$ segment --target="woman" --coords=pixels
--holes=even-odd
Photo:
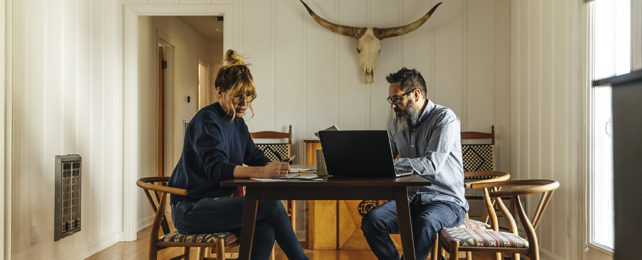
[[[219,70],[215,82],[219,102],[210,105],[200,110],[193,118],[187,128],[181,157],[169,181],[168,186],[187,189],[188,196],[171,195],[171,199],[173,223],[180,233],[209,233],[231,231],[236,232],[240,230],[242,212],[244,199],[237,189],[220,187],[220,181],[235,178],[268,178],[287,175],[290,165],[286,162],[271,161],[256,147],[251,138],[247,126],[242,118],[248,109],[252,110],[250,103],[256,98],[256,92],[250,71],[239,56],[232,50],[228,50],[225,59],[227,64]],[[291,227],[286,213],[280,201],[259,201],[252,255],[252,259],[268,259],[276,239],[289,259],[307,259],[303,252]]]

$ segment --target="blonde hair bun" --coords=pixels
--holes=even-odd
[[[236,53],[236,51],[230,49],[226,51],[225,60],[227,62],[227,66],[245,65],[244,60],[241,56]]]

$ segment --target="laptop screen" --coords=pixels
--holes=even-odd
[[[389,140],[388,132],[385,130],[351,130],[347,131],[320,131],[319,133],[328,174],[343,177],[368,178],[394,178],[395,174],[392,153]]]

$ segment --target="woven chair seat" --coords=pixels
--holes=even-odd
[[[460,247],[491,247],[514,248],[529,248],[529,241],[512,233],[498,231],[473,229],[455,228],[444,228],[440,233],[440,239],[449,244],[454,241],[458,242]]]
[[[234,233],[227,232],[223,232],[202,234],[182,234],[176,231],[174,231],[159,237],[158,242],[169,243],[215,243],[216,238],[223,237],[225,242],[225,246],[230,246],[238,244],[239,239],[239,235]]]
[[[471,229],[487,229],[491,227],[489,224],[479,221],[471,219],[465,218],[462,224],[459,225],[454,228]]]

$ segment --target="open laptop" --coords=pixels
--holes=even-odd
[[[393,157],[387,130],[357,130],[355,131],[320,131],[319,133],[328,174],[340,177],[365,178],[392,178],[410,175],[413,172],[395,172],[393,161]]]

